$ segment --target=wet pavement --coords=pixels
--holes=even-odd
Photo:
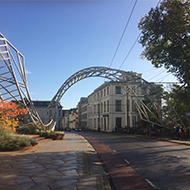
[[[112,190],[109,182],[109,175],[105,171],[98,157],[97,153],[91,145],[81,136],[77,134],[71,133],[67,133],[64,140],[51,141],[39,143],[39,147],[36,149],[22,151],[0,152],[0,189],[3,190]]]

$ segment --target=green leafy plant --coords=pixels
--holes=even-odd
[[[190,13],[190,0],[163,0],[160,5],[155,8],[151,8],[147,15],[141,18],[140,22],[138,26],[142,33],[142,35],[139,41],[142,45],[144,47],[144,51],[142,53],[142,57],[152,62],[152,63],[156,68],[165,67],[167,71],[175,75],[180,82],[185,86],[190,86],[190,77],[189,73],[190,67],[190,37],[189,33]]]
[[[30,125],[32,124],[21,127],[17,128],[16,131],[21,134],[38,134],[39,130],[39,129],[37,125]]]
[[[65,135],[65,133],[60,131],[38,131],[40,132],[38,134],[42,137],[51,138],[52,136]]]
[[[38,144],[38,143],[35,139],[31,139],[27,137],[21,136],[20,136],[16,134],[12,131],[9,129],[3,128],[1,125],[0,127],[0,150],[14,150],[16,148],[31,146],[34,146]]]

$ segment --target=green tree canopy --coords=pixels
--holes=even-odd
[[[190,112],[190,94],[188,90],[188,88],[182,87],[178,85],[174,85],[172,90],[173,91],[169,93],[165,92],[165,96],[169,99],[170,104],[171,104],[175,107],[178,114],[181,119],[185,125],[186,126],[188,126],[188,117],[186,116],[186,112]],[[169,104],[168,106],[170,106]]]
[[[142,57],[147,59],[151,61],[153,65],[157,68],[164,66],[170,73],[174,74],[183,85],[190,87],[190,0],[164,0],[159,4],[161,5],[151,9],[148,14],[143,17],[138,25],[139,29],[142,31],[142,35],[139,41],[145,49],[142,53]]]

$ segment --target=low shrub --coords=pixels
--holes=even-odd
[[[42,137],[46,137],[46,138],[59,135],[65,135],[65,133],[60,131],[39,131],[39,133],[38,134]]]
[[[30,146],[34,146],[38,144],[37,140],[28,138],[28,137],[21,136],[17,135],[12,131],[11,130],[0,127],[0,150],[11,150],[16,148]]]
[[[28,126],[23,126],[16,129],[17,132],[21,134],[37,134],[39,131],[39,129],[37,125],[26,125]]]
[[[17,129],[17,133],[23,134],[27,134],[38,135],[41,137],[50,138],[52,138],[56,136],[60,135],[64,136],[65,134],[64,132],[60,131],[48,131],[39,126],[39,127],[36,125],[32,124],[28,124],[28,125],[21,127]]]
[[[11,128],[7,128],[5,129],[1,124],[0,127],[0,139],[2,139],[7,138],[13,134],[14,134],[14,132]]]

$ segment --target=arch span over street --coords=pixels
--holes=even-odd
[[[163,97],[163,95],[159,90],[158,86],[143,79],[138,73],[130,72],[125,71],[106,67],[90,67],[81,70],[77,72],[70,77],[64,82],[55,95],[51,101],[49,107],[57,105],[63,96],[70,87],[79,81],[87,78],[94,77],[100,77],[108,79],[108,80],[123,83],[126,91],[131,94],[138,110],[141,119],[162,126],[164,125],[163,120],[163,115],[165,118],[173,113],[170,119],[173,123],[179,123],[183,124],[180,118],[171,104],[170,109],[172,110],[165,110],[170,112],[170,114],[164,112],[160,102]],[[16,101],[23,104],[29,109],[29,113],[31,118],[34,123],[38,122],[40,124],[51,128],[51,126],[55,127],[55,123],[52,119],[48,125],[44,125],[31,99],[27,84],[25,67],[24,56],[3,36],[0,32],[0,99],[11,101]],[[138,88],[141,88],[142,94],[146,99],[146,103],[140,99],[138,95],[130,86],[131,83],[138,83]]]
[[[133,96],[130,96],[134,99],[133,100],[135,103],[141,119],[146,121],[157,125],[162,126],[164,125],[163,120],[163,113],[166,117],[169,114],[163,112],[161,104],[161,100],[163,96],[157,85],[153,83],[149,83],[149,82],[142,78],[140,74],[133,72],[129,72],[121,70],[109,68],[107,67],[90,67],[81,70],[75,73],[64,82],[55,95],[51,101],[49,105],[49,107],[54,106],[59,103],[61,99],[68,89],[73,85],[79,81],[87,78],[94,77],[100,77],[108,79],[108,80],[123,83],[125,87],[129,87],[124,89]],[[146,105],[145,103],[138,95],[130,86],[129,84],[133,84],[131,83],[138,84],[138,88],[140,88],[143,96],[149,101]],[[179,123],[183,124],[173,106],[172,105],[168,111],[172,112],[174,117],[169,119],[171,120],[175,123]]]
[[[53,98],[50,104],[50,106],[54,104],[54,103],[58,103],[69,88],[76,83],[81,80],[86,78],[95,77],[100,77],[108,79],[111,81],[118,81],[118,82],[122,80],[122,77],[126,77],[126,79],[123,78],[123,81],[128,81],[141,80],[141,78],[136,75],[132,72],[128,72],[120,70],[110,68],[106,67],[88,67],[90,68],[86,68],[77,72],[67,79],[59,89],[56,94]]]

